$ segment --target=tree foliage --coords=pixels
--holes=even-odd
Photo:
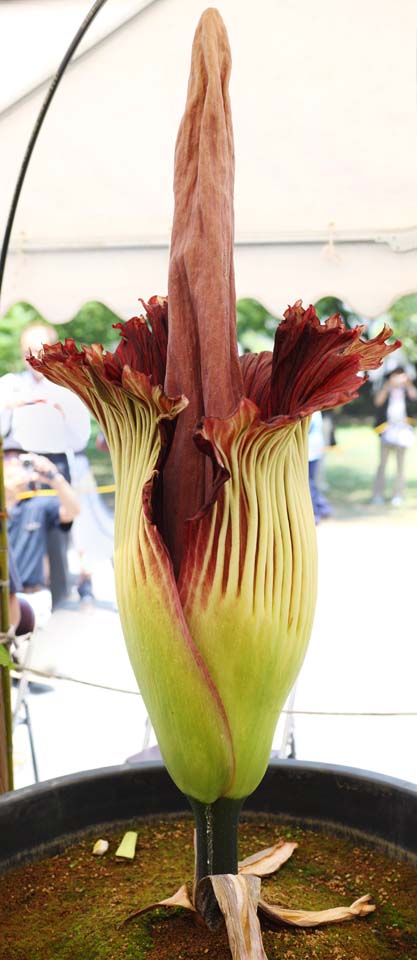
[[[392,328],[395,336],[402,341],[402,352],[407,359],[412,363],[417,363],[417,293],[412,293],[403,296],[396,300],[383,317],[379,319],[379,325],[382,325],[383,320],[386,320]]]
[[[20,371],[23,367],[20,349],[20,336],[25,327],[35,322],[45,323],[56,328],[58,338],[72,337],[78,345],[100,342],[107,349],[113,349],[118,337],[113,325],[122,319],[101,302],[91,301],[83,305],[71,321],[61,324],[50,324],[33,305],[26,302],[16,302],[0,320],[0,375],[12,371]],[[272,349],[275,330],[281,319],[273,314],[255,298],[242,298],[237,303],[237,323],[238,339],[242,352],[249,351],[255,352]],[[402,354],[412,363],[417,362],[417,292],[401,296],[383,315],[370,321],[366,333],[374,337],[385,321],[391,325],[395,334],[403,343]],[[367,319],[354,311],[339,298],[328,296],[320,299],[315,305],[319,317],[322,321],[334,313],[339,312],[349,327],[368,323]]]
[[[0,320],[0,376],[9,372],[16,372],[23,369],[23,365],[20,346],[20,339],[23,329],[27,326],[38,321],[45,322],[43,317],[39,313],[32,305],[24,302],[18,302],[12,306]]]
[[[257,300],[252,298],[244,298],[237,301],[237,334],[239,343],[243,352],[258,352],[272,349],[275,331],[281,318],[273,315]]]
[[[60,339],[66,337],[73,338],[79,347],[84,344],[100,343],[107,349],[112,349],[119,339],[118,332],[113,329],[113,325],[121,321],[120,317],[102,303],[97,301],[90,301],[81,307],[73,319],[56,327]]]
[[[105,305],[97,301],[92,301],[85,304],[70,322],[54,325],[44,318],[34,306],[25,302],[18,302],[12,306],[0,320],[0,375],[10,372],[15,372],[23,369],[20,345],[20,338],[23,331],[27,326],[37,322],[54,327],[59,339],[73,338],[78,346],[100,342],[107,349],[111,348],[118,339],[117,333],[113,328],[113,324],[119,322],[120,318],[116,315]]]
[[[333,296],[328,296],[322,298],[316,302],[315,306],[317,314],[320,320],[324,320],[336,313],[340,314],[345,323],[350,329],[362,324],[367,326],[368,322],[366,318],[352,310],[349,306],[340,299]]]

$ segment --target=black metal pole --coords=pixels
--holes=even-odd
[[[96,0],[81,25],[68,48],[62,61],[59,66],[57,71],[53,78],[41,108],[28,143],[14,191],[3,240],[0,255],[0,298],[1,293],[6,260],[16,211],[24,181],[34,147],[50,104],[62,77],[74,53],[96,15],[107,0]]]
[[[11,688],[10,669],[6,666],[0,665],[0,794],[13,789],[13,757]],[[8,558],[7,531],[7,515],[3,465],[3,443],[0,435],[0,629],[3,634],[7,634],[10,626],[9,613]]]

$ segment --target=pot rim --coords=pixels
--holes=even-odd
[[[85,833],[105,825],[128,822],[143,816],[165,816],[189,811],[187,800],[175,785],[159,759],[68,774],[0,796],[0,872],[36,857],[56,853]],[[320,831],[326,830],[375,844],[389,855],[402,859],[417,860],[417,785],[385,775],[339,765],[273,758],[260,785],[245,803],[243,812],[277,815],[284,821],[308,826]]]
[[[62,788],[87,780],[92,781],[115,776],[128,777],[132,770],[140,770],[146,773],[156,770],[166,771],[164,764],[158,759],[101,767],[80,771],[32,784],[0,795],[0,808],[6,803],[13,803],[23,799],[27,796],[35,794],[49,793],[52,789]],[[325,773],[331,776],[342,776],[357,782],[368,782],[377,785],[391,787],[417,798],[417,784],[385,774],[360,768],[316,761],[308,761],[271,757],[265,776],[269,770],[291,770],[295,773]],[[257,791],[248,798],[249,803]]]

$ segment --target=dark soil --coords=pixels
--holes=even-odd
[[[132,910],[172,894],[186,880],[192,881],[193,863],[192,821],[188,818],[144,820],[92,833],[57,856],[17,868],[0,877],[0,960],[203,960],[231,960],[225,932],[213,933],[196,924],[190,912],[159,910],[119,926]],[[277,817],[243,818],[240,831],[240,854],[242,858],[282,838],[297,840],[300,847],[276,875],[262,882],[263,897],[288,907],[314,909],[348,905],[364,893],[371,893],[377,908],[369,917],[311,930],[283,927],[278,931],[264,930],[264,945],[269,960],[417,960],[417,865],[393,860],[365,843],[280,824]],[[133,862],[117,861],[114,853],[126,829],[138,830],[137,854]],[[93,844],[99,836],[110,841],[109,852],[101,860],[91,855]]]

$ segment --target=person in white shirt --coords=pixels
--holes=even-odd
[[[89,411],[79,398],[69,390],[48,380],[40,373],[32,369],[26,362],[26,358],[30,352],[36,356],[44,343],[51,344],[57,341],[56,331],[51,327],[39,323],[28,326],[23,332],[21,338],[22,355],[26,369],[18,373],[9,373],[0,378],[0,411],[1,433],[5,439],[7,435],[9,448],[18,449],[21,444],[17,441],[13,446],[13,415],[17,408],[40,401],[50,405],[62,415],[62,445],[60,451],[44,449],[38,451],[46,455],[59,452],[61,454],[76,453],[84,449],[90,436],[90,418]]]

